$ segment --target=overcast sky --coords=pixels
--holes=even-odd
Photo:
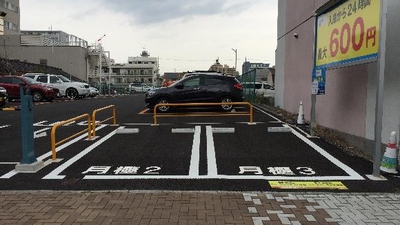
[[[109,51],[116,63],[126,63],[128,57],[139,56],[144,48],[149,52],[150,56],[159,58],[161,74],[165,72],[177,72],[197,70],[208,70],[218,57],[221,64],[226,64],[233,68],[235,64],[235,53],[232,48],[237,49],[238,58],[237,63],[240,73],[242,64],[247,57],[247,61],[254,62],[275,64],[275,58],[277,23],[277,0],[115,0],[20,0],[21,22],[21,30],[60,30],[86,40],[90,44],[94,43],[105,34],[106,36],[101,40],[104,50]]]

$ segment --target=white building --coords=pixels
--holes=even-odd
[[[154,57],[150,57],[149,53],[147,51],[143,50],[140,56],[134,57],[128,57],[128,62],[123,64],[117,63],[110,66],[110,82],[115,86],[127,88],[130,83],[141,83],[153,86],[158,86],[159,78],[159,65],[158,58]]]

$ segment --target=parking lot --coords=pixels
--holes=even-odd
[[[181,110],[170,117],[158,118],[158,124],[154,123],[153,113],[144,108],[142,94],[124,96],[102,97],[37,105],[34,108],[34,149],[37,160],[44,162],[45,167],[35,173],[19,173],[15,171],[16,164],[21,161],[21,148],[20,115],[19,111],[0,111],[2,119],[0,125],[1,143],[0,177],[1,189],[6,190],[58,190],[62,189],[85,190],[113,190],[117,189],[162,190],[226,190],[251,191],[280,190],[287,184],[297,184],[304,187],[312,182],[316,183],[314,190],[323,189],[353,191],[394,191],[399,183],[398,178],[390,177],[388,181],[379,182],[370,180],[364,175],[372,173],[372,163],[361,158],[350,156],[319,138],[310,136],[297,127],[284,123],[260,107],[255,105],[252,117],[240,115],[236,116],[226,116],[217,111],[212,111],[206,116],[188,116],[183,114],[194,113],[199,114],[202,109]],[[116,125],[109,121],[96,125],[96,137],[89,139],[86,132],[57,146],[55,160],[51,148],[51,128],[59,122],[86,113],[91,115],[94,110],[114,104],[116,111]],[[57,129],[56,138],[61,139],[71,135],[87,126],[85,120],[72,122]],[[105,110],[95,119],[100,121],[112,115],[112,110]],[[236,107],[236,114],[248,109],[241,107]]]

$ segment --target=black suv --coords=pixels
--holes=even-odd
[[[167,87],[151,90],[146,93],[145,98],[146,106],[151,109],[159,103],[192,103],[207,102],[205,103],[220,102],[226,103],[233,102],[242,102],[244,98],[243,93],[243,88],[240,82],[235,77],[231,76],[222,75],[218,73],[190,73],[182,79]],[[161,112],[166,112],[170,110],[170,106],[160,106],[156,109]],[[221,105],[222,110],[229,111],[233,109],[233,105],[226,104],[228,105]]]

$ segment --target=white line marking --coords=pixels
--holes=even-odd
[[[291,176],[265,176],[259,175],[261,176],[252,175],[246,176],[248,175],[214,175],[216,176],[207,175],[195,177],[191,177],[186,175],[153,175],[155,176],[147,175],[87,175],[82,179],[95,179],[104,180],[113,179],[117,180],[122,179],[216,179],[239,180],[249,180],[247,179],[254,180],[292,180],[297,181],[295,180],[310,181],[327,181],[350,180],[354,180],[354,178],[349,176],[309,176],[305,177]],[[363,178],[358,180],[364,180]]]
[[[81,134],[83,135],[76,137],[78,138],[73,139],[70,141],[56,148],[56,152],[58,152],[72,144],[75,143],[80,140],[87,137],[87,134]],[[9,172],[0,177],[0,179],[7,179],[17,174],[18,173],[14,170],[13,170]],[[45,161],[43,160],[49,157],[52,156],[52,151],[50,151],[46,153],[37,158],[37,161]],[[100,125],[100,126],[96,128],[96,131],[106,127],[106,125]]]
[[[216,127],[217,128],[212,128],[212,133],[235,133],[235,128],[230,128]]]
[[[10,125],[2,125],[4,126],[0,126],[0,129],[10,127]]]
[[[151,123],[125,123],[120,125],[129,126],[142,126],[142,125],[146,126],[150,126],[153,124]]]
[[[34,138],[46,137],[47,135],[48,134],[44,131],[50,130],[52,128],[44,128],[42,129],[41,129],[37,131],[34,132]]]
[[[44,121],[41,121],[33,124],[33,126],[46,126],[48,125],[44,125],[42,124],[47,122],[47,120]]]
[[[101,139],[85,149],[58,167],[41,179],[62,179],[66,176],[64,175],[58,175],[71,165],[77,161],[90,152],[104,142],[116,134],[117,130],[124,129],[124,127],[120,127],[118,128],[102,138]]]
[[[121,129],[117,131],[117,134],[132,134],[139,133],[139,129],[137,128],[124,128],[126,129]]]
[[[0,162],[0,165],[15,165],[19,163],[20,162]]]
[[[171,131],[173,133],[195,133],[195,129],[193,128],[172,128]]]
[[[264,122],[252,122],[251,125],[262,124],[266,123]],[[236,122],[234,123],[241,124],[251,124],[248,122]]]
[[[268,113],[260,108],[253,105],[253,109],[254,108],[263,113],[269,116],[279,122],[284,123],[286,123],[276,117]]]
[[[204,123],[199,122],[197,123],[187,123],[185,124],[194,125],[215,125],[222,124],[222,123],[208,122],[202,122]]]
[[[291,128],[293,133],[303,141],[313,148],[323,156],[350,175],[349,180],[353,179],[356,180],[364,180],[364,178],[359,174],[349,167],[328,153],[323,149],[302,135],[297,131],[295,129]],[[282,126],[290,127],[290,126],[279,119],[261,109],[257,107],[253,107],[258,110],[280,122],[284,123],[284,125]],[[329,175],[326,179],[326,180],[330,180],[330,178],[335,177],[340,177],[345,178],[347,177],[337,176],[333,176],[329,177]],[[299,180],[307,180],[305,179],[300,179],[299,177]]]
[[[200,142],[201,128],[200,126],[196,126],[195,128],[193,141],[192,148],[192,152],[190,164],[189,173],[189,177],[193,178],[197,178],[199,175],[199,169],[200,151]]]
[[[308,139],[292,128],[292,133],[295,135],[304,142],[310,146],[319,153],[334,164],[350,175],[350,177],[354,179],[355,180],[364,180],[364,178],[359,174],[351,168],[346,165],[328,153],[323,149]]]
[[[291,134],[292,130],[290,127],[288,127],[282,126],[284,127],[268,127],[268,132],[290,132]]]
[[[207,145],[207,159],[208,171],[208,175],[214,176],[218,175],[217,168],[216,158],[214,142],[213,137],[213,131],[211,126],[206,126]]]

